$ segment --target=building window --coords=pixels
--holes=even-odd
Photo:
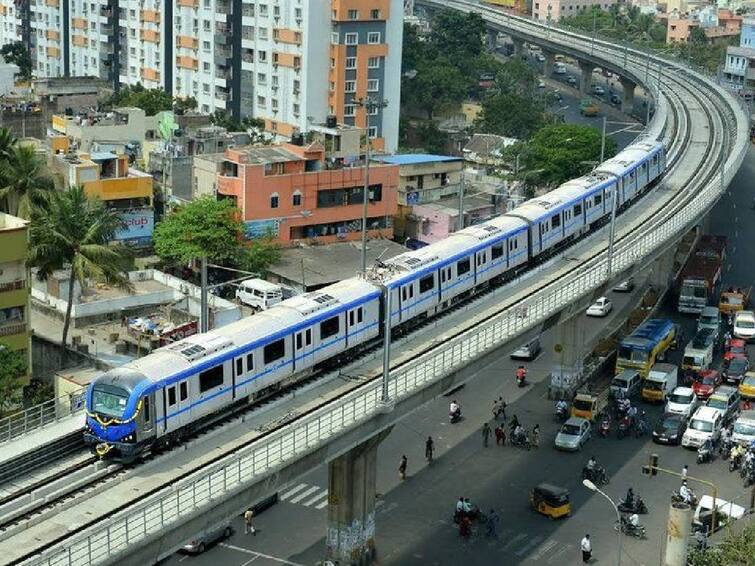
[[[381,35],[380,32],[369,32],[367,38],[367,43],[370,44],[379,44],[381,39]]]
[[[278,109],[278,100],[276,99],[271,99],[271,106],[273,111],[277,111]]]
[[[347,57],[346,59],[346,63],[345,68],[348,69],[356,69],[356,57]]]
[[[266,98],[263,96],[258,96],[257,99],[257,104],[259,108],[265,108],[266,106]]]
[[[280,7],[276,5],[273,8],[273,13],[274,17],[280,17]]]
[[[295,206],[301,206],[302,202],[302,195],[299,191],[295,191],[292,196],[292,205]]]
[[[376,20],[380,19],[381,18],[381,14],[379,9],[372,9],[371,12],[371,19]]]
[[[378,134],[377,133],[377,127],[373,126],[372,125],[369,129],[369,137],[372,138],[376,138]]]
[[[205,72],[209,72],[210,70],[210,63],[208,62],[204,62],[203,65],[203,69]]]
[[[348,19],[352,20],[356,20],[359,19],[359,14],[358,10],[357,10],[352,9],[348,10]]]
[[[268,40],[268,28],[262,27],[258,29],[259,39],[262,40]]]
[[[369,79],[367,82],[367,90],[371,92],[378,91],[379,89],[379,80],[377,79]]]
[[[347,117],[351,117],[355,116],[355,105],[351,104],[344,106],[344,116]]]
[[[380,58],[378,57],[370,57],[368,60],[368,68],[372,69],[376,69],[380,68]]]
[[[334,44],[338,44],[339,42],[339,36],[338,32],[332,32],[331,35],[331,43]]]
[[[299,116],[300,112],[300,105],[298,104],[293,104],[293,113],[295,116]]]
[[[209,52],[211,50],[211,46],[209,41],[203,41],[203,49],[205,52]]]
[[[267,84],[267,81],[266,74],[262,73],[258,73],[257,75],[257,79],[258,85],[262,85],[263,86]]]
[[[329,89],[330,91],[334,91],[335,89],[335,82],[331,81],[330,81],[329,85]]]
[[[203,93],[205,94],[209,94],[210,90],[210,85],[208,84],[203,84]]]
[[[270,197],[270,205],[271,209],[277,209],[279,205],[279,196],[277,193],[273,193]]]
[[[346,33],[345,36],[345,44],[348,45],[356,45],[358,42],[358,34],[356,33]]]
[[[263,63],[267,61],[267,52],[265,51],[258,51],[258,56],[259,62],[263,62]]]
[[[369,111],[370,116],[374,116],[378,115],[379,111],[379,107],[377,106],[372,106]]]
[[[345,81],[345,92],[350,93],[356,92],[356,82],[354,81]]]
[[[298,94],[298,93],[300,90],[300,81],[298,80],[294,80],[293,83],[293,90],[294,94]]]
[[[267,17],[268,15],[268,6],[264,4],[260,4],[259,7],[260,16]]]

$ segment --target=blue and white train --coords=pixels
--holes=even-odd
[[[365,277],[355,277],[282,302],[268,310],[204,334],[195,335],[159,349],[149,355],[102,374],[91,383],[86,394],[87,414],[85,440],[99,455],[129,461],[158,445],[177,442],[186,434],[238,405],[249,403],[347,357],[382,338],[385,294],[391,293],[391,328],[404,327],[437,313],[494,282],[501,281],[543,259],[567,243],[587,233],[611,216],[615,195],[617,211],[626,207],[661,176],[665,169],[665,149],[661,143],[640,142],[630,146],[586,176],[568,182],[547,194],[530,200],[506,214],[459,231],[440,242],[399,255],[371,269]]]

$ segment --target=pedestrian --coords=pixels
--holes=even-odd
[[[687,479],[688,471],[688,466],[686,465],[684,465],[681,474],[681,478],[683,481]]]
[[[506,403],[503,399],[501,395],[498,400],[499,408],[499,413],[504,421],[505,423],[506,415],[506,408],[507,404]]]
[[[537,424],[533,427],[532,434],[532,441],[531,443],[534,448],[538,448],[539,446],[539,424]]]
[[[505,445],[505,435],[504,428],[500,425],[498,425],[495,429],[496,444],[499,445]]]
[[[517,415],[515,413],[512,418],[510,422],[510,426],[512,433],[520,424]]]
[[[584,538],[581,541],[581,547],[583,563],[589,563],[591,559],[592,553],[590,535],[586,534]]]
[[[500,408],[498,398],[493,401],[492,412],[493,418],[495,421],[498,417],[500,413]]]
[[[489,439],[490,433],[491,435],[491,430],[489,425],[486,421],[482,428],[483,447],[488,447]]]
[[[433,459],[434,442],[431,436],[428,436],[426,441],[425,452],[425,456],[428,462],[431,463]]]
[[[256,536],[256,529],[252,524],[252,520],[254,515],[254,511],[250,508],[245,511],[244,516],[245,530],[245,534],[251,534]]]
[[[493,538],[498,539],[498,526],[500,522],[500,518],[494,509],[490,509],[487,520],[486,527],[486,536]]]
[[[399,471],[399,475],[401,480],[405,480],[406,478],[407,464],[407,457],[404,455],[402,455],[398,471]]]

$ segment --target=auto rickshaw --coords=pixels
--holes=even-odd
[[[532,489],[530,496],[530,501],[533,509],[539,513],[554,519],[570,515],[570,503],[569,492],[567,489],[546,483],[542,483]]]

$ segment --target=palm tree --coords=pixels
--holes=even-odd
[[[25,219],[30,218],[32,208],[36,206],[43,206],[49,195],[54,188],[53,180],[41,158],[37,155],[34,147],[13,145],[10,150],[6,167],[1,179],[0,199],[5,199],[7,208],[10,213]]]
[[[16,144],[17,140],[10,131],[6,128],[0,128],[0,162],[6,162],[10,157],[13,148]]]
[[[124,224],[115,211],[106,208],[99,199],[87,197],[83,187],[75,186],[64,192],[51,192],[45,208],[33,208],[30,229],[30,264],[39,268],[38,277],[44,280],[54,271],[69,265],[71,270],[68,288],[68,301],[64,322],[62,341],[65,350],[69,330],[75,283],[84,289],[90,281],[104,282],[130,291],[133,287],[127,273],[131,257],[130,249],[120,243],[112,242],[115,234]]]

